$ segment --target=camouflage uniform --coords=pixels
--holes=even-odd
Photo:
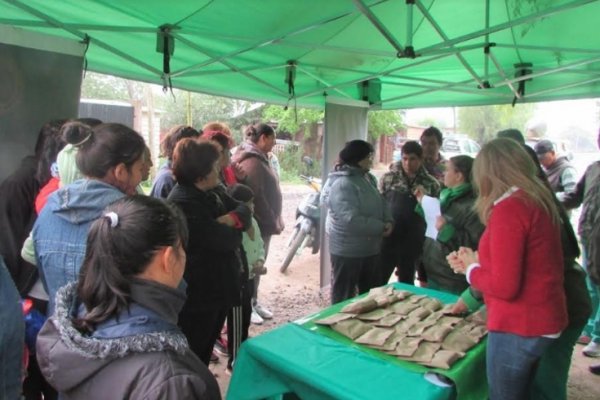
[[[398,267],[397,274],[400,282],[414,284],[415,264],[422,252],[426,224],[422,217],[415,212],[415,208],[418,203],[413,193],[417,187],[421,186],[427,195],[438,197],[440,189],[440,184],[434,177],[428,174],[424,167],[420,168],[414,178],[409,178],[402,169],[401,161],[392,165],[389,172],[380,179],[380,191],[390,207],[394,221],[394,229],[391,235],[383,240],[380,264],[380,270],[382,278],[381,284],[386,284],[395,267]]]
[[[425,189],[425,194],[434,197],[438,197],[440,190],[440,184],[435,176],[431,175],[425,167],[424,164],[417,172],[417,173],[413,179],[409,178],[404,172],[401,165],[401,161],[390,165],[390,171],[384,174],[380,181],[379,188],[381,193],[385,196],[388,191],[406,192],[412,194],[419,185]],[[445,169],[443,166],[442,172],[442,176]]]

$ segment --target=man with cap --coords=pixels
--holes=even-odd
[[[576,170],[569,162],[566,156],[561,156],[557,155],[553,144],[550,140],[541,140],[535,144],[534,149],[540,162],[546,174],[551,187],[560,201],[564,199],[565,193],[572,192],[575,188],[577,183],[576,176]]]

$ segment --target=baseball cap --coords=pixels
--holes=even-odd
[[[535,144],[534,149],[537,155],[540,156],[545,154],[551,151],[554,151],[554,147],[551,141],[547,140],[541,140]]]

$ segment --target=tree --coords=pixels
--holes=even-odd
[[[278,130],[281,131],[288,132],[293,136],[297,132],[301,130],[305,136],[310,126],[323,121],[324,115],[323,110],[303,108],[298,108],[292,107],[286,108],[276,105],[270,105],[265,107],[263,114],[264,121],[276,121],[278,124]]]
[[[383,110],[381,111],[370,111],[368,117],[368,131],[369,139],[376,141],[380,136],[390,136],[395,134],[403,125],[402,118],[399,110]]]
[[[526,104],[518,104],[514,107],[507,105],[500,105],[469,107],[463,107],[459,108],[459,129],[482,144],[495,137],[495,134],[500,130],[511,128],[515,128],[523,131],[527,122],[533,114],[535,108],[534,104],[524,103]]]
[[[110,100],[115,100],[130,101],[130,96],[126,81],[121,78],[91,72],[87,71],[82,81],[81,92],[81,97],[89,99]]]
[[[161,107],[164,112],[162,119],[162,126],[169,127],[178,124],[188,124],[198,129],[208,122],[218,120],[218,121],[227,122],[233,117],[234,113],[239,107],[238,100],[222,97],[213,96],[197,93],[189,93],[185,91],[174,89],[172,95],[170,92],[161,98]],[[188,110],[192,120],[188,122]]]

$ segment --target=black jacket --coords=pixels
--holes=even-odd
[[[24,242],[31,230],[37,216],[34,207],[34,202],[41,186],[35,177],[37,166],[37,159],[31,155],[23,159],[19,168],[3,181],[0,185],[0,253],[3,257],[7,267],[22,297],[26,295],[37,278],[37,271],[36,267],[22,259],[20,254]]]
[[[240,249],[242,241],[242,232],[251,224],[251,213],[249,208],[245,205],[236,201],[222,192],[211,191],[205,192],[192,185],[183,185],[177,184],[170,193],[168,199],[179,206],[186,217],[189,231],[189,238],[186,250],[187,259],[184,277],[188,285],[187,290],[188,300],[182,312],[190,311],[199,306],[233,306],[239,302],[243,278],[242,265],[240,261]],[[217,218],[231,211],[235,212],[243,226],[239,228],[230,227],[216,221]]]

